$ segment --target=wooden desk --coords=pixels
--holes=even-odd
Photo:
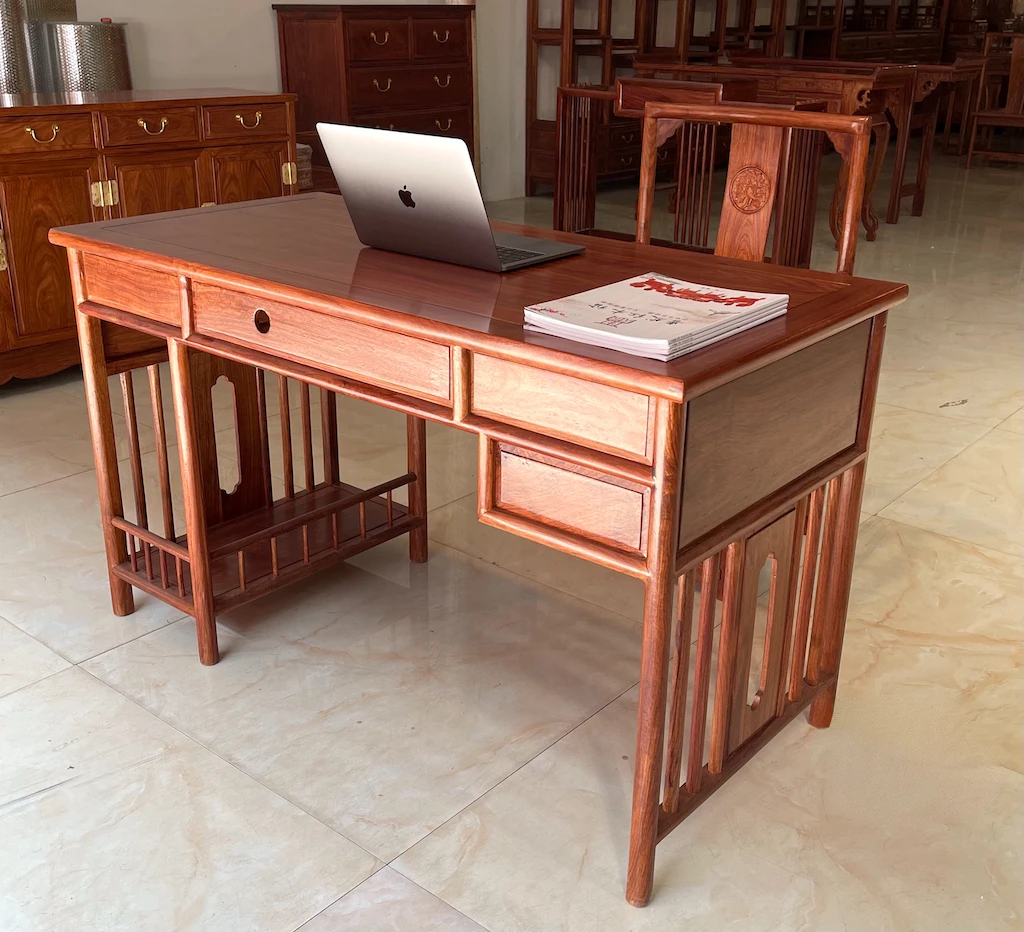
[[[699,74],[717,81],[740,73],[758,78],[758,100],[826,100],[830,112],[849,114],[870,114],[888,113],[897,131],[893,180],[891,185],[886,217],[887,223],[896,223],[899,217],[902,186],[916,85],[916,75],[913,66],[866,63],[826,62],[827,67],[818,67],[790,59],[738,58],[729,65],[708,65],[636,59],[635,66],[638,74],[645,76],[664,75],[679,80],[691,80]],[[876,149],[865,193],[866,214],[864,220],[869,240],[874,240],[877,227],[870,201],[887,138]]]
[[[195,616],[202,662],[218,661],[215,615],[400,534],[409,534],[411,559],[427,559],[424,418],[479,434],[479,520],[645,581],[638,730],[627,900],[641,906],[650,898],[656,844],[806,706],[815,726],[828,726],[833,707],[887,309],[906,297],[906,286],[547,231],[528,233],[587,245],[585,254],[503,276],[360,248],[341,198],[315,193],[269,201],[97,223],[51,231],[52,241],[69,248],[114,612],[130,613],[136,587]],[[523,331],[523,306],[653,270],[700,282],[791,294],[789,314],[669,364]],[[123,392],[138,520],[125,520],[106,376],[149,365],[163,505],[171,508],[157,361],[169,357],[187,533],[157,532],[146,523],[133,389]],[[408,413],[409,472],[365,492],[345,484],[339,470],[334,391]],[[323,481],[315,482],[309,404],[302,411],[304,489],[292,479],[274,501],[267,429],[267,372],[299,381],[307,403],[310,385],[322,390]],[[234,385],[240,478],[233,491],[220,490],[210,388],[222,376]],[[120,327],[151,337],[142,356],[111,358],[104,347]],[[751,670],[757,620],[768,612],[763,659]],[[281,406],[288,475],[292,475],[288,403]],[[767,561],[772,568],[770,597],[759,600],[759,573]],[[696,700],[687,704],[691,635],[696,631],[697,652],[691,679]],[[408,508],[392,499],[399,487],[408,488]]]

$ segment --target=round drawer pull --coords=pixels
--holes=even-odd
[[[50,126],[51,134],[49,138],[41,138],[38,136],[34,127],[30,126],[25,126],[25,132],[30,135],[35,142],[44,144],[53,142],[56,138],[60,128],[58,124],[54,123]]]
[[[269,314],[262,308],[257,308],[253,318],[255,327],[261,334],[265,334],[269,331],[271,324]]]

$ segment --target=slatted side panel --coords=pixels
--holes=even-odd
[[[584,232],[594,229],[597,185],[596,141],[598,124],[609,102],[580,93],[574,93],[574,88],[560,88],[558,92],[556,166],[554,200],[554,229],[569,232]]]
[[[718,142],[718,128],[716,124],[687,122],[678,130],[678,164],[675,194],[674,241],[684,247],[708,249],[710,237],[715,160]]]

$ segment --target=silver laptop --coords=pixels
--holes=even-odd
[[[514,270],[585,251],[582,246],[491,231],[468,148],[462,139],[372,129],[354,126],[317,123],[317,129],[360,241],[368,246],[469,267],[498,272]]]

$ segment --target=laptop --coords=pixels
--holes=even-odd
[[[462,139],[322,123],[316,126],[359,239],[364,245],[434,260],[496,272],[507,272],[583,252],[584,246],[491,231],[469,151]]]

